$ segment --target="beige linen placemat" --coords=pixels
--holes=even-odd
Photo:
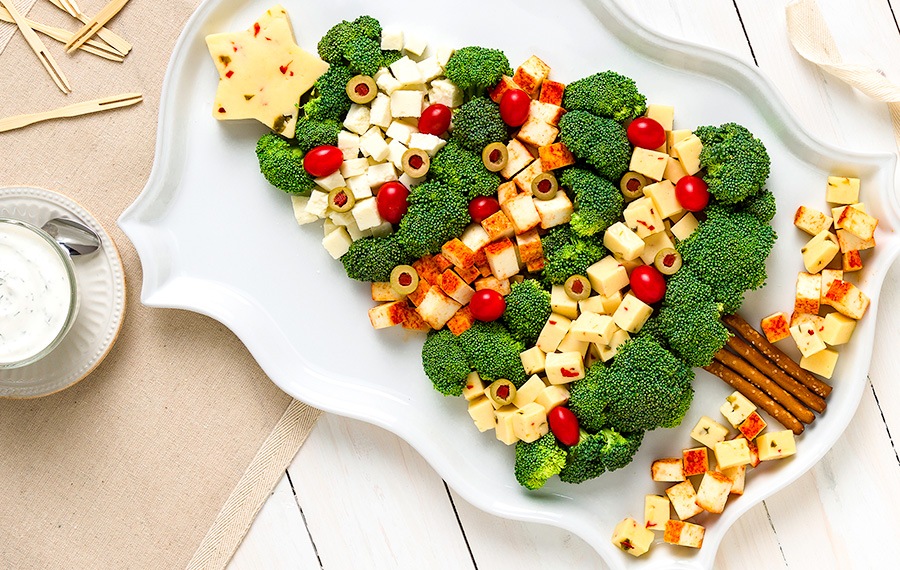
[[[47,40],[47,46],[72,83],[74,92],[66,98],[53,84],[19,33],[14,35],[0,57],[0,117],[54,108],[72,102],[132,91],[144,93],[144,104],[83,118],[46,123],[0,135],[0,185],[37,185],[68,195],[88,209],[109,231],[122,255],[128,287],[126,319],[118,340],[106,360],[83,382],[60,393],[36,400],[0,402],[0,567],[21,569],[166,568],[224,568],[258,511],[312,427],[319,412],[292,400],[269,381],[236,337],[216,321],[185,311],[149,309],[140,305],[141,267],[135,250],[116,225],[117,218],[142,190],[152,165],[161,82],[175,40],[198,1],[132,2],[109,26],[136,46],[122,65],[81,52],[66,57],[60,44]],[[40,0],[29,13],[35,20],[73,30],[78,26],[48,2]],[[90,15],[101,8],[106,0],[81,0],[81,8]]]

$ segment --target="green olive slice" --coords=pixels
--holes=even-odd
[[[346,86],[346,93],[352,102],[358,104],[365,104],[371,102],[376,97],[378,90],[375,82],[373,78],[365,75],[357,75],[349,80]]]
[[[659,271],[665,275],[673,275],[682,267],[682,258],[679,252],[672,248],[664,248],[657,253],[654,259],[654,265]]]
[[[503,143],[495,142],[488,145],[483,149],[482,158],[484,166],[491,172],[498,172],[506,166],[508,161],[508,149]]]
[[[392,287],[399,295],[407,295],[412,293],[418,288],[419,278],[417,271],[412,266],[406,265],[398,265],[391,271],[390,282]]]
[[[624,197],[628,200],[633,200],[643,196],[643,189],[648,183],[647,179],[642,175],[636,172],[629,171],[620,179],[620,189]]]
[[[430,167],[430,158],[426,152],[420,149],[411,148],[405,151],[401,159],[402,167],[403,171],[409,176],[413,178],[420,178],[426,175]]]
[[[534,197],[544,201],[553,199],[558,191],[558,183],[555,175],[551,172],[542,172],[535,177],[531,184],[531,189]]]
[[[586,299],[590,296],[592,289],[590,282],[585,276],[579,275],[571,275],[564,284],[565,293],[572,299],[578,301]]]
[[[355,204],[355,199],[351,191],[346,187],[338,187],[330,191],[328,197],[328,208],[335,212],[346,212],[352,209]]]
[[[516,394],[516,387],[512,382],[506,379],[498,379],[490,384],[488,388],[488,393],[491,400],[499,407],[510,404],[513,400]]]

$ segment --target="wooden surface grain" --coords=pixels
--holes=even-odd
[[[327,414],[322,418],[297,457],[292,467],[269,499],[231,563],[230,570],[297,568],[335,570],[354,568],[474,568],[496,570],[542,568],[604,568],[601,558],[579,538],[556,528],[501,519],[480,511],[453,492],[417,453],[395,435],[361,422]],[[900,267],[899,263],[889,272],[881,296],[870,380],[854,419],[830,452],[798,481],[748,512],[729,531],[718,552],[716,569],[863,569],[896,567],[900,546],[896,538],[900,520],[900,456],[894,438],[900,437],[900,349]],[[822,140],[854,151],[896,152],[886,107],[875,103],[808,64],[790,49],[785,27],[785,0],[622,0],[624,5],[663,33],[721,49],[759,66],[775,83],[806,129]],[[873,66],[900,84],[900,31],[895,14],[900,8],[899,0],[818,0],[845,61]]]

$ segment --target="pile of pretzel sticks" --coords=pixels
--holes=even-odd
[[[795,434],[803,433],[805,424],[813,423],[816,413],[822,414],[827,406],[825,400],[833,388],[802,368],[786,354],[772,344],[741,317],[737,314],[724,316],[723,321],[735,335],[728,339],[728,344],[715,355],[715,361],[703,368],[718,377]]]

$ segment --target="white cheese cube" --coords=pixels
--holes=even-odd
[[[635,147],[630,161],[629,170],[639,173],[653,180],[662,180],[664,172],[668,163],[668,156],[667,154],[639,147]]]
[[[377,162],[383,162],[387,157],[389,152],[387,144],[383,137],[382,131],[379,127],[373,126],[364,134],[360,138],[360,149],[364,156],[372,157]]]
[[[477,252],[491,241],[490,237],[481,225],[477,223],[472,223],[464,230],[460,238],[460,239],[468,248],[474,252]]]
[[[544,353],[551,353],[556,351],[560,343],[570,328],[572,323],[571,319],[557,313],[551,313],[538,338],[536,344]]]
[[[527,442],[533,442],[549,432],[549,427],[545,409],[539,404],[532,402],[518,409],[513,416],[513,427],[515,435],[521,440]]]
[[[316,190],[314,190],[310,195],[305,208],[306,212],[319,218],[324,218],[328,210],[328,193]]]
[[[424,53],[427,46],[427,41],[421,35],[416,35],[406,34],[404,40],[404,45],[403,50],[417,57],[421,56]]]
[[[368,230],[373,237],[385,237],[393,232],[393,225],[389,222],[386,221],[381,224],[375,227]]]
[[[831,378],[838,359],[838,352],[831,349],[825,349],[810,356],[802,356],[799,363],[800,367],[804,369],[819,375],[827,379]]]
[[[403,166],[402,158],[407,150],[407,147],[401,142],[393,139],[388,145],[389,152],[388,157],[389,162],[398,170],[402,170]]]
[[[545,364],[546,354],[538,348],[540,347],[534,346],[520,353],[520,358],[526,373],[527,374],[537,374],[543,372],[545,369]]]
[[[386,132],[386,136],[405,145],[409,145],[411,134],[418,132],[417,127],[406,122],[393,120],[390,124]]]
[[[603,245],[612,252],[619,255],[624,259],[628,261],[634,260],[642,253],[645,246],[643,240],[634,232],[621,222],[616,222],[605,231],[603,241]]]
[[[736,391],[727,397],[725,403],[720,407],[720,411],[733,427],[737,428],[749,415],[757,409],[755,405],[739,392]]]
[[[342,212],[336,212],[332,210],[327,213],[329,218],[335,225],[347,227],[351,224],[355,224],[355,221],[353,217],[352,211]]]
[[[390,97],[384,93],[378,93],[376,97],[371,103],[369,118],[371,124],[384,129],[389,127],[392,121],[391,108],[391,101]]]
[[[317,185],[324,190],[329,192],[334,189],[345,186],[345,181],[339,170],[328,176],[314,179]]]
[[[340,174],[344,177],[346,185],[346,179],[364,175],[369,168],[368,159],[360,157],[347,160],[343,162],[340,168]]]
[[[337,146],[342,150],[344,160],[350,160],[358,157],[359,153],[359,135],[346,130],[341,130],[338,135],[338,142]]]
[[[318,217],[306,211],[306,207],[310,197],[293,195],[291,197],[292,208],[294,213],[295,219],[299,225],[304,225],[315,221],[319,219]]]
[[[697,503],[705,510],[712,513],[719,514],[723,512],[732,488],[733,481],[720,472],[709,471],[704,474],[697,492]]]
[[[435,330],[441,329],[447,322],[462,307],[459,303],[449,297],[437,286],[432,286],[427,291],[422,300],[416,308],[416,310],[425,322]]]
[[[617,328],[611,316],[607,315],[603,315],[587,312],[589,313],[582,313],[572,324],[570,328],[570,333],[575,339],[600,345],[609,345]]]
[[[397,90],[391,94],[391,114],[393,118],[408,117],[419,117],[423,108],[424,98],[424,93],[420,91],[404,90]]]
[[[410,189],[417,186],[426,180],[426,177],[422,177],[416,178],[410,176],[405,172],[400,175],[399,180],[404,186]]]
[[[620,328],[631,333],[638,333],[652,313],[652,308],[638,299],[630,293],[625,296],[613,315],[613,319],[616,325]]]
[[[473,420],[477,428],[481,433],[495,428],[496,424],[494,409],[489,399],[482,395],[480,398],[470,401],[468,405],[468,413]]]
[[[703,146],[701,140],[695,134],[690,134],[682,140],[674,144],[672,148],[672,155],[679,160],[685,171],[690,175],[694,175],[701,169],[699,156]]]
[[[485,246],[484,250],[487,261],[493,275],[498,279],[503,280],[519,273],[520,268],[515,246],[507,237],[491,243]]]
[[[551,311],[562,315],[575,320],[578,316],[578,303],[567,294],[563,285],[553,285],[551,288]]]
[[[573,204],[564,191],[560,191],[550,200],[534,200],[534,205],[540,219],[540,224],[541,228],[546,229],[569,223],[574,210]]]
[[[323,230],[323,235],[326,236],[333,231],[337,230],[340,226],[335,223],[329,218],[324,219]]]
[[[804,322],[790,327],[790,333],[802,355],[808,357],[827,348],[814,324],[808,322]]]
[[[651,480],[658,482],[680,482],[686,480],[683,468],[683,462],[682,458],[665,458],[653,461],[651,465]]]
[[[406,56],[400,59],[389,66],[394,78],[399,82],[401,87],[409,85],[422,84],[422,77],[419,69],[415,61]]]
[[[435,49],[435,56],[439,64],[443,67],[445,67],[455,51],[456,49],[444,46],[441,46]]]
[[[349,224],[345,226],[352,240],[356,241],[361,238],[371,236],[372,230],[360,230],[354,219],[351,219]]]
[[[714,448],[716,443],[720,442],[725,440],[729,432],[728,428],[720,424],[707,416],[703,416],[698,422],[692,430],[690,434],[693,439],[710,448]]]
[[[423,83],[427,83],[442,75],[444,70],[437,60],[436,56],[431,56],[418,62],[419,71],[422,78]]]
[[[433,157],[437,152],[447,144],[447,141],[437,136],[431,134],[414,132],[410,135],[409,148],[419,149],[425,151],[428,155]]]
[[[462,105],[463,101],[463,94],[453,83],[445,79],[436,79],[431,82],[428,94],[428,99],[430,104],[442,104],[452,109]]]
[[[517,139],[512,139],[507,145],[507,151],[508,157],[506,166],[499,172],[504,179],[511,179],[518,173],[533,163],[534,158],[528,149],[524,144]],[[561,194],[558,191],[557,195]]]
[[[796,289],[794,311],[797,313],[818,314],[820,306],[820,301],[823,296],[821,292],[821,287],[822,281],[821,276],[803,272],[799,272],[796,282]]]
[[[381,40],[381,49],[384,50],[399,51],[403,49],[404,43],[404,35],[402,30],[394,27],[386,27],[382,29]]]
[[[323,246],[334,259],[338,259],[346,253],[353,241],[346,229],[342,227],[337,227],[337,229],[327,234],[322,241]]]
[[[367,174],[358,176],[350,177],[345,180],[346,186],[350,191],[357,202],[365,198],[373,196],[372,191],[369,183]]]
[[[367,182],[370,188],[375,189],[387,182],[397,180],[397,174],[393,165],[389,162],[384,162],[384,163],[373,165],[368,168],[366,175]]]
[[[379,90],[379,95],[383,94],[386,96],[390,96],[393,92],[402,87],[401,82],[397,80],[391,72],[386,69],[382,69],[373,77]]]
[[[353,215],[359,228],[363,230],[374,228],[384,222],[378,212],[376,202],[374,198],[366,198],[356,203],[352,210]]]
[[[535,199],[526,194],[517,194],[519,195],[505,201],[500,207],[507,216],[515,229],[516,234],[522,234],[534,228],[540,224],[541,220],[535,205]]]
[[[350,131],[357,134],[362,135],[366,132],[371,124],[370,119],[370,107],[367,105],[361,105],[353,103],[344,120],[343,126]]]

